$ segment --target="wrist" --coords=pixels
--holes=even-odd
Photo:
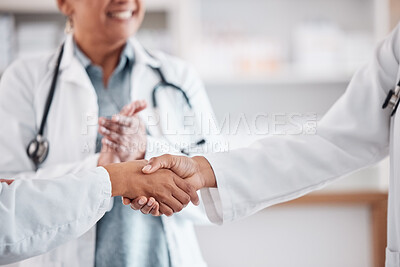
[[[217,187],[217,184],[215,175],[211,165],[205,157],[201,156],[197,156],[192,158],[195,162],[196,163],[199,175],[202,182],[203,188],[213,188]]]
[[[102,152],[101,152],[99,157],[97,166],[99,167],[103,167],[114,163],[119,163],[121,162],[120,158],[112,153],[106,152],[108,153]]]
[[[123,170],[124,170],[123,166],[120,166],[123,164],[109,164],[111,165],[104,166],[109,175],[112,189],[112,197],[119,196],[123,196],[125,195],[126,185],[126,181],[127,175],[125,175]]]

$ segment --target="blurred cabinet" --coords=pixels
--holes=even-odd
[[[147,7],[147,14],[143,25],[137,37],[149,48],[157,48],[182,57],[194,63],[204,78],[211,83],[220,83],[225,80],[247,83],[283,83],[290,81],[325,83],[348,81],[351,74],[363,61],[371,50],[374,43],[385,35],[398,17],[400,12],[395,12],[399,4],[395,0],[249,0],[144,0]],[[9,14],[14,24],[15,40],[6,40],[12,43],[14,57],[52,48],[62,40],[62,30],[65,18],[58,12],[55,0],[1,0],[0,5],[0,15]],[[44,37],[36,44],[32,41],[37,34]],[[315,71],[322,72],[314,82]]]
[[[197,17],[200,27],[191,45],[193,51],[187,55],[188,59],[195,64],[209,84],[220,84],[224,81],[230,81],[246,83],[282,84],[313,83],[319,84],[348,82],[352,74],[360,66],[369,58],[376,42],[384,37],[390,31],[390,15],[392,8],[389,0],[305,0],[298,1],[292,0],[202,0],[197,2]]]
[[[64,27],[66,19],[58,10],[55,0],[33,0],[29,1],[17,0],[0,0],[0,44],[0,55],[3,59],[0,63],[0,74],[14,58],[30,55],[47,53],[54,50],[64,39]],[[138,33],[138,37],[146,47],[161,49],[167,52],[178,55],[182,55],[185,50],[186,46],[184,42],[187,38],[187,25],[186,21],[190,14],[186,11],[189,7],[190,1],[180,0],[145,0],[147,12],[143,25]]]

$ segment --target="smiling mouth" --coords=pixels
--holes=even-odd
[[[110,18],[114,18],[122,20],[126,20],[132,18],[135,12],[132,10],[127,10],[125,11],[119,11],[107,12],[107,16]]]

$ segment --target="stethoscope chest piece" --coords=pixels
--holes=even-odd
[[[386,109],[388,107],[392,109],[391,117],[392,116],[395,114],[400,103],[400,81],[395,90],[390,90],[388,94],[382,107],[384,109]]]
[[[29,144],[27,148],[27,154],[30,159],[37,165],[39,165],[45,161],[48,155],[49,151],[49,141],[44,137],[40,135],[37,135],[35,139],[32,140]]]

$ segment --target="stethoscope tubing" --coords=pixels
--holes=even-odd
[[[50,110],[54,97],[60,70],[60,68],[64,52],[64,48],[65,44],[63,43],[60,48],[60,51],[57,59],[51,84],[48,96],[47,97],[45,106],[44,111],[41,122],[40,127],[36,136],[29,144],[27,148],[27,153],[29,158],[35,163],[36,167],[41,164],[45,161],[46,157],[43,157],[44,153],[47,156],[49,149],[49,142],[43,137],[44,130]],[[158,109],[157,96],[157,92],[162,88],[170,87],[180,92],[185,100],[185,101],[191,110],[192,106],[190,100],[185,91],[179,86],[175,84],[168,82],[165,77],[160,67],[156,67],[148,66],[152,69],[157,73],[160,78],[160,82],[155,85],[152,91],[152,100],[153,108]],[[202,145],[206,143],[205,139],[202,139],[194,143],[194,146],[198,146]],[[38,146],[44,146],[42,147],[37,147],[33,150],[30,146],[34,143]],[[188,155],[190,153],[181,148],[181,153]],[[46,144],[42,144],[42,142],[36,142],[40,139],[41,140],[45,140]],[[146,134],[151,135],[149,131],[146,126]],[[150,53],[146,51],[150,57],[154,58]],[[172,143],[166,138],[170,144]],[[193,144],[189,147],[192,148]],[[31,153],[32,150],[35,153]]]

